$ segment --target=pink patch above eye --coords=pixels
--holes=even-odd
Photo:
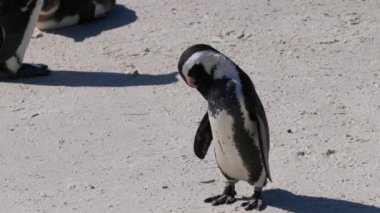
[[[196,88],[197,87],[197,83],[195,79],[193,77],[189,77],[188,80],[188,85],[191,87]]]

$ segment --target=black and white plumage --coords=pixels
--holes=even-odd
[[[38,20],[37,27],[41,30],[50,30],[69,26],[89,21],[106,15],[115,5],[116,1],[114,0],[45,0],[44,4]]]
[[[47,75],[49,72],[46,65],[38,64],[23,64],[23,59],[39,15],[43,2],[43,0],[2,0],[0,3],[0,75],[2,76],[6,75],[6,76],[15,78],[20,77],[25,77]]]
[[[212,140],[214,141],[215,153],[216,160],[221,171],[227,180],[227,184],[223,193],[205,200],[207,202],[211,202],[215,205],[234,202],[236,193],[234,189],[235,183],[240,180],[245,181],[255,186],[255,191],[251,199],[243,204],[247,210],[255,208],[262,209],[263,206],[261,196],[262,187],[266,184],[267,179],[271,180],[268,162],[269,144],[269,129],[264,109],[252,82],[247,74],[242,71],[236,64],[227,57],[209,45],[200,44],[189,47],[181,56],[179,60],[178,68],[181,75],[188,85],[197,89],[208,102],[208,111],[202,120],[195,136],[194,147],[195,154],[202,159],[204,158]]]

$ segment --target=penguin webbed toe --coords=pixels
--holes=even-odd
[[[19,78],[34,77],[41,76],[46,76],[50,74],[50,70],[49,70],[47,65],[43,64],[30,64],[24,63],[17,73],[9,77],[12,78],[16,79]]]
[[[24,63],[20,69],[41,69],[45,70],[48,69],[48,65],[40,63],[35,64],[33,63]]]
[[[207,203],[212,203],[213,206],[215,206],[223,204],[231,204],[235,202],[236,200],[236,198],[235,197],[237,193],[236,193],[234,184],[227,184],[225,188],[223,193],[219,195],[213,196],[205,199],[204,202]]]
[[[245,210],[249,211],[255,209],[259,211],[260,211],[264,210],[266,206],[264,204],[262,200],[263,199],[259,199],[253,198],[248,201],[244,202],[243,202],[241,206],[245,208]]]
[[[218,195],[210,197],[204,200],[205,203],[210,203],[214,206],[220,205],[223,204],[231,204],[235,202],[236,200],[235,196],[234,195],[222,194],[223,195]]]
[[[245,210],[249,211],[255,209],[259,211],[265,210],[266,206],[263,201],[261,196],[261,192],[255,191],[254,195],[249,198],[248,199],[247,201],[242,203],[241,206],[245,208]]]

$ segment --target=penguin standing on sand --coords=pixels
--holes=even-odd
[[[0,3],[0,76],[5,76],[13,78],[47,75],[49,72],[46,65],[38,64],[23,64],[23,59],[39,15],[43,2],[43,0],[1,0]]]
[[[38,20],[37,27],[41,30],[50,30],[69,26],[85,22],[104,16],[115,6],[116,0],[45,0],[43,7]]]
[[[202,120],[196,134],[194,144],[194,149],[195,153],[200,159],[204,158],[212,140],[214,141],[215,153],[216,160],[220,170],[227,180],[223,193],[206,199],[205,202],[215,205],[226,204],[230,204],[236,201],[235,196],[235,184],[240,180],[245,181],[254,186],[254,194],[245,202],[241,205],[247,210],[257,209],[261,211],[264,207],[262,200],[262,188],[266,185],[267,179],[271,180],[268,161],[269,147],[269,129],[264,109],[252,82],[247,74],[240,69],[236,64],[227,57],[209,45],[200,44],[189,47],[182,55],[179,60],[178,68],[182,77],[190,87],[196,88],[208,102],[208,111]]]

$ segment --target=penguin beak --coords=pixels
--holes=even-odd
[[[187,82],[189,86],[193,88],[197,88],[197,84],[196,80],[192,77],[189,77]]]

